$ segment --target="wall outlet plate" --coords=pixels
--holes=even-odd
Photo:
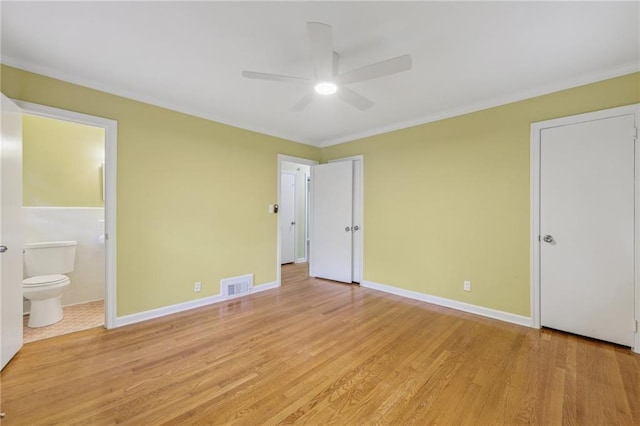
[[[472,291],[471,290],[471,282],[469,281],[464,281],[464,290],[468,292]]]
[[[194,292],[200,292],[201,290],[201,282],[195,282],[194,287]]]

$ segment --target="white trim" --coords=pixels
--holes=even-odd
[[[281,203],[281,182],[282,162],[285,161],[309,166],[318,165],[318,161],[281,154],[277,154],[277,199],[276,203]],[[276,257],[276,281],[280,286],[281,280],[281,240],[279,222],[279,218],[276,216],[276,224],[277,244],[276,248],[277,252]]]
[[[251,294],[273,289],[280,287],[281,285],[279,281],[274,281],[272,282],[263,284],[252,287],[251,292]]]
[[[220,294],[212,296],[206,297],[146,311],[134,314],[127,315],[116,319],[116,327],[119,327],[161,317],[209,305],[234,299],[227,298]],[[246,294],[236,297],[238,298],[247,296],[251,294],[260,292],[276,288],[280,286],[276,281],[252,287],[250,294]]]
[[[421,118],[396,123],[324,141],[317,146],[322,148],[395,131],[479,111],[552,93],[625,75],[640,71],[640,66],[637,62],[594,73],[590,73],[549,85],[531,89],[527,89],[504,96],[465,105],[443,111],[439,111]]]
[[[540,271],[539,266],[539,243],[538,239],[540,234],[539,220],[540,212],[539,196],[540,190],[540,172],[539,168],[540,158],[540,130],[532,123],[530,134],[530,219],[530,303],[531,327],[536,328],[541,328],[539,305],[540,307],[539,275]]]
[[[329,163],[333,162],[348,161],[353,161],[355,160],[360,161],[360,191],[358,199],[360,213],[360,217],[355,219],[359,228],[357,237],[359,240],[358,242],[361,248],[360,263],[357,267],[359,270],[360,281],[364,281],[364,243],[363,239],[364,231],[364,194],[365,190],[364,185],[364,155],[362,154],[329,160]]]
[[[321,148],[348,142],[359,139],[403,129],[469,113],[543,95],[625,75],[640,71],[640,65],[636,62],[578,76],[556,83],[536,88],[526,89],[508,95],[458,107],[448,110],[434,113],[428,116],[383,126],[363,132],[359,132],[317,143],[287,133],[277,132],[262,126],[251,125],[224,118],[206,111],[201,111],[148,96],[95,81],[77,78],[66,73],[46,67],[37,66],[6,56],[2,56],[0,62],[6,65],[115,95],[138,101],[235,127]]]
[[[515,314],[475,305],[413,291],[374,282],[363,280],[360,286],[396,295],[445,307],[506,322],[528,327],[530,326],[531,318]]]
[[[541,328],[540,309],[540,243],[539,239],[540,231],[540,136],[543,129],[614,117],[631,114],[635,116],[636,127],[640,127],[640,104],[630,105],[533,123],[531,124],[530,141],[530,201],[531,205],[530,218],[530,250],[531,326],[535,328]],[[635,191],[634,245],[635,249],[634,262],[635,322],[640,319],[640,185],[638,181],[640,174],[640,150],[636,147],[635,152],[635,174],[636,178]],[[634,351],[640,354],[640,329],[635,332],[635,342]],[[636,146],[638,142],[636,138]]]
[[[68,121],[98,127],[105,128],[105,177],[106,189],[104,210],[105,214],[105,232],[108,237],[105,243],[106,248],[105,261],[105,328],[116,328],[117,296],[117,229],[116,225],[117,213],[117,175],[117,121],[109,119],[70,111],[18,100],[14,101],[28,114]]]
[[[203,298],[154,309],[117,318],[116,322],[116,326],[119,327],[165,316],[208,305],[227,300],[226,298],[221,295],[212,296]]]
[[[307,258],[305,257],[303,258],[297,258],[295,261],[296,264],[300,263],[304,263],[307,262]]]
[[[132,91],[119,88],[110,85],[89,80],[76,78],[66,73],[46,67],[38,66],[34,66],[6,56],[2,56],[0,63],[16,68],[74,84],[132,100],[163,108],[234,127],[296,142],[307,145],[319,147],[319,145],[301,139],[297,136],[283,132],[275,132],[267,127],[254,125],[225,118],[207,111],[201,110],[156,98],[152,96],[144,95]]]

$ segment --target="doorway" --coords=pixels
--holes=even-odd
[[[318,170],[322,168],[334,168],[328,165],[341,162],[349,163],[350,169],[349,174],[353,176],[349,183],[349,202],[352,203],[348,221],[349,230],[348,231],[349,239],[346,243],[350,246],[346,248],[350,255],[349,262],[341,269],[345,269],[345,281],[349,283],[358,283],[362,280],[363,262],[363,197],[364,157],[360,155],[332,160],[328,164],[319,166],[317,161],[282,155],[278,155],[278,203],[282,203],[282,184],[281,177],[288,163],[310,167],[311,180],[314,174],[314,166],[318,166]],[[310,261],[313,254],[312,241],[313,237],[312,232],[314,220],[312,213],[315,208],[313,204],[313,182],[307,179],[305,187],[306,191],[307,214],[306,218],[307,224],[305,233],[307,237],[305,241],[306,257],[297,261]],[[282,247],[282,232],[279,221],[277,256],[278,260],[277,267],[277,280],[281,284]],[[341,225],[342,235],[347,234],[346,223]],[[332,278],[319,273],[318,278]],[[334,265],[328,265],[328,269],[332,269]],[[296,192],[300,194],[300,188]]]
[[[306,262],[308,250],[308,181],[310,173],[310,166],[298,163],[283,161],[280,176],[280,192],[278,218],[281,243],[281,264]]]
[[[288,263],[303,263],[308,261],[309,248],[308,243],[309,203],[308,197],[309,191],[308,183],[311,166],[318,165],[318,161],[278,154],[277,163],[278,181],[277,186],[277,202],[280,208],[278,212],[277,267],[277,282],[281,284],[281,265]],[[283,178],[289,188],[283,191]]]
[[[531,136],[532,206],[532,263],[532,320],[535,327],[548,327],[632,347],[640,351],[636,313],[640,307],[637,275],[638,257],[638,187],[634,185],[634,174],[638,176],[639,166],[635,132],[640,114],[636,105],[569,117],[532,124]]]
[[[62,209],[52,214],[57,215],[56,220],[64,221],[64,217],[80,216],[91,222],[88,241],[92,241],[96,244],[86,244],[82,252],[78,246],[76,257],[76,265],[81,261],[90,261],[79,256],[89,257],[102,256],[101,260],[104,267],[102,294],[104,302],[93,303],[84,310],[78,308],[74,311],[73,316],[86,314],[95,315],[98,303],[103,303],[101,323],[107,328],[115,328],[116,312],[116,167],[117,123],[111,120],[30,103],[17,101],[18,106],[22,108],[26,117],[30,117],[34,120],[51,120],[72,125],[88,126],[87,128],[99,129],[104,135],[104,141],[102,152],[95,155],[102,155],[102,162],[93,164],[95,181],[102,186],[98,190],[103,203],[103,210],[91,209]],[[35,208],[30,213],[32,223],[42,223],[47,220],[41,216],[48,214],[47,209]],[[80,298],[92,298],[96,295],[75,295]],[[101,245],[103,251],[90,250]],[[103,218],[98,218],[95,214],[101,214]],[[91,292],[92,290],[84,288],[82,290]],[[34,233],[31,238],[36,238]]]

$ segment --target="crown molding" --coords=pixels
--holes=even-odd
[[[378,127],[374,129],[324,141],[319,146],[323,148],[395,131],[454,117],[495,107],[540,96],[625,75],[640,71],[640,63],[630,63],[625,65],[597,72],[585,74],[553,84],[516,92],[509,95],[475,103],[439,112],[415,119]]]
[[[597,72],[584,74],[549,85],[519,91],[512,94],[433,113],[426,116],[400,122],[319,142],[312,142],[287,133],[277,133],[264,127],[250,125],[194,109],[130,91],[121,89],[102,83],[78,78],[74,76],[45,67],[30,64],[5,56],[1,56],[1,63],[6,65],[103,92],[132,100],[137,101],[245,130],[319,148],[324,148],[336,145],[429,123],[503,105],[613,78],[640,71],[640,63],[631,63]]]
[[[250,131],[294,142],[317,147],[321,145],[309,142],[292,135],[284,133],[277,134],[270,130],[259,126],[254,126],[232,120],[213,114],[201,111],[181,105],[161,100],[151,96],[142,95],[138,93],[122,89],[106,84],[90,80],[82,79],[69,74],[46,67],[42,67],[17,60],[3,55],[0,59],[2,64],[69,83],[100,91],[109,94],[140,102],[215,122],[244,130]]]

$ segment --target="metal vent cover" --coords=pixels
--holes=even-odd
[[[232,298],[242,296],[250,293],[253,286],[253,277],[252,273],[247,275],[227,278],[220,280],[221,288],[221,294],[226,298]]]

